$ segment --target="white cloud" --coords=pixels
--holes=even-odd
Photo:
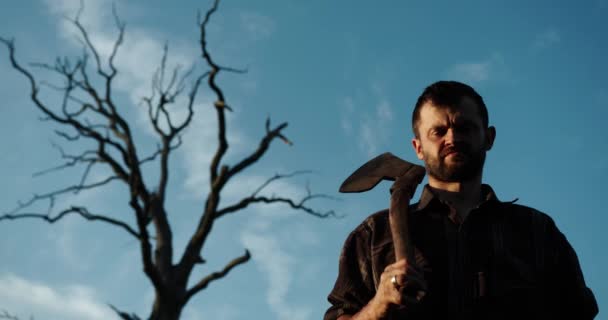
[[[165,40],[158,39],[151,33],[141,29],[133,28],[126,28],[123,41],[118,50],[115,60],[115,64],[119,72],[114,88],[129,95],[134,105],[140,103],[143,96],[150,94],[151,80],[159,65],[162,57]],[[81,22],[87,31],[90,39],[100,56],[102,63],[102,67],[108,68],[106,62],[112,51],[118,36],[118,30],[115,25],[112,15],[111,1],[95,0],[86,2],[80,18]],[[187,70],[194,62],[197,52],[197,47],[188,47],[172,44],[169,49],[167,68],[169,74],[177,65],[181,66],[183,70]],[[52,13],[58,17],[65,16],[73,18],[80,7],[80,0],[62,0],[56,1],[46,0],[47,5]],[[58,32],[67,40],[69,44],[78,48],[82,47],[81,37],[75,26],[69,21],[61,20]],[[94,64],[93,57],[90,57],[89,64]]]
[[[209,167],[213,156],[216,151],[218,143],[216,112],[210,101],[197,107],[193,122],[184,136],[184,144],[181,150],[188,176],[185,182],[185,186],[189,194],[195,197],[199,197],[205,194],[209,189]],[[232,113],[226,114],[227,120],[227,138],[229,145],[229,153],[225,155],[224,159],[229,160],[241,154],[245,151],[243,147],[247,145],[252,146],[257,144],[250,143],[248,138],[242,133],[238,129],[235,124],[235,117]],[[239,176],[239,182],[248,181]]]
[[[358,140],[360,149],[365,152],[369,156],[373,156],[377,155],[379,149],[387,142],[389,134],[389,125],[393,118],[392,108],[387,99],[382,96],[375,106],[374,114],[370,115],[362,115],[358,133],[359,135]]]
[[[377,120],[383,123],[393,121],[393,116],[392,109],[388,101],[384,100],[381,100],[378,104],[376,108]]]
[[[237,306],[225,303],[215,305],[211,308],[205,310],[204,314],[201,312],[192,308],[186,308],[183,313],[182,318],[185,320],[217,319],[226,320],[235,320],[243,317]]]
[[[240,14],[240,18],[242,26],[247,33],[248,37],[253,40],[259,40],[270,37],[274,32],[276,27],[276,23],[270,18],[254,12],[243,12]]]
[[[482,62],[472,63],[463,63],[455,65],[450,69],[449,73],[453,75],[453,77],[459,78],[474,82],[479,82],[483,81],[488,80],[490,71],[491,63],[487,61]]]
[[[287,302],[287,296],[292,280],[293,269],[296,262],[294,258],[281,247],[280,240],[266,230],[257,232],[251,231],[247,231],[243,233],[241,238],[244,245],[250,249],[252,253],[252,258],[258,268],[267,275],[268,282],[267,301],[272,311],[277,315],[277,319],[289,319],[302,320],[309,319],[312,311],[310,307],[295,306]]]
[[[0,276],[0,308],[6,309],[12,314],[20,315],[24,319],[30,316],[37,318],[73,320],[79,319],[96,320],[118,319],[116,315],[107,305],[99,303],[100,300],[94,290],[86,286],[76,284],[53,288],[47,285],[28,280],[12,274],[4,274]]]
[[[459,63],[448,68],[445,74],[448,78],[469,83],[479,83],[488,81],[504,72],[504,68],[505,66],[503,57],[499,54],[495,54],[488,58],[480,61],[478,61]]]
[[[251,249],[256,265],[265,273],[269,273],[269,285],[267,300],[271,310],[277,314],[277,318],[302,320],[309,319],[312,309],[291,305],[285,300],[292,280],[290,270],[294,267],[295,259],[285,251],[278,236],[269,235],[266,231],[275,220],[285,217],[285,207],[281,205],[273,205],[257,211],[259,216],[242,235],[241,240],[245,246]],[[115,88],[128,96],[132,105],[139,105],[141,97],[150,93],[150,81],[160,61],[164,42],[156,38],[154,34],[141,30],[130,28],[126,31],[124,42],[116,57],[116,65],[120,71]],[[199,196],[208,190],[209,182],[209,164],[217,146],[217,121],[211,98],[197,102],[193,122],[184,134],[183,146],[178,150],[188,176],[183,185],[192,196]],[[110,23],[113,17],[103,14],[111,12],[110,1],[87,1],[81,20],[90,32],[90,36],[102,57],[107,57],[111,52],[116,36],[116,28]],[[275,24],[270,18],[254,13],[242,13],[240,17],[242,27],[250,40],[257,40],[271,36],[275,29]],[[227,161],[257,146],[257,143],[250,143],[249,138],[236,127],[234,115],[228,114],[227,122],[229,127],[227,131],[230,148],[226,157]],[[228,184],[222,199],[226,202],[249,194],[263,183],[269,177],[261,176],[239,176],[239,183]],[[185,69],[192,65],[198,51],[196,47],[170,47],[168,66],[172,67],[179,64]],[[269,186],[262,194],[299,199],[304,194],[303,190],[287,181],[279,180]],[[48,0],[47,4],[53,13],[73,16],[79,6],[79,0],[71,1],[65,0],[56,2]],[[63,23],[59,27],[59,33],[73,45],[79,48],[81,44],[74,40],[74,27]],[[139,107],[136,114],[138,128],[152,134],[147,118],[146,109]],[[239,316],[230,305],[217,309],[218,318],[226,319],[235,318]],[[298,238],[304,245],[315,243],[314,235],[306,230],[299,230]],[[46,287],[58,299],[70,300],[72,292],[68,289],[54,289]],[[188,312],[183,315],[187,318],[200,318],[195,309],[188,308]],[[186,110],[182,108],[174,111],[176,118],[184,118]],[[66,252],[71,252],[70,244],[72,239],[64,238]],[[98,319],[92,316],[75,317],[85,319]],[[386,110],[380,110],[379,115],[387,116]],[[90,293],[91,301],[98,301]]]
[[[377,144],[379,139],[378,134],[380,132],[376,132],[373,124],[373,120],[370,118],[366,118],[360,126],[359,131],[359,146],[361,150],[365,151],[368,156],[376,154],[377,149]]]
[[[100,243],[90,244],[86,247],[75,238],[79,234],[78,228],[84,224],[91,224],[75,213],[64,217],[52,227],[56,228],[60,231],[46,233],[49,245],[52,245],[53,251],[53,255],[58,255],[65,267],[78,272],[86,272],[91,266],[91,259],[100,245]],[[54,206],[53,215],[60,211],[73,206],[85,206],[93,213],[111,216],[111,211],[107,201],[103,201],[104,197],[110,197],[108,190],[113,188],[111,184],[107,186],[82,191],[76,194],[70,193],[64,195],[58,198]],[[88,178],[87,183],[100,181],[107,177],[100,172],[92,172]],[[40,247],[38,253],[44,255],[49,254],[48,247]],[[121,233],[123,229],[113,228],[110,232]],[[75,177],[72,180],[75,185],[79,177]],[[56,188],[65,187],[67,186],[56,186]]]
[[[532,51],[539,51],[550,47],[557,44],[561,41],[561,37],[559,33],[554,29],[549,29],[537,35],[532,46]]]
[[[354,101],[352,97],[346,97],[341,104],[342,113],[341,118],[341,126],[345,134],[351,135],[353,131],[353,119],[352,119],[355,108]]]
[[[374,156],[378,151],[387,141],[389,133],[390,123],[393,119],[393,114],[392,107],[382,87],[378,84],[373,84],[371,88],[376,99],[375,106],[373,109],[366,112],[354,112],[357,108],[357,104],[352,97],[345,97],[341,103],[341,116],[340,121],[343,132],[348,136],[353,136],[357,140],[358,148],[369,156]]]
[[[74,19],[81,8],[81,1],[84,5],[83,10],[80,15],[79,19],[87,29],[97,33],[104,24],[113,24],[114,20],[111,15],[111,11],[106,8],[110,4],[109,1],[97,0],[84,1],[78,0],[46,0],[45,3],[48,8],[50,13],[59,17],[64,17],[70,19]],[[61,34],[64,38],[70,41],[77,40],[73,37],[77,34],[76,30],[71,22],[65,19],[59,20],[59,26]]]
[[[289,301],[289,295],[303,278],[293,278],[294,274],[303,274],[314,267],[314,262],[298,258],[290,252],[320,245],[318,235],[307,225],[298,222],[290,208],[283,204],[253,206],[252,214],[249,218],[246,229],[242,231],[240,239],[243,246],[251,251],[253,263],[265,275],[268,285],[266,292],[266,300],[271,311],[276,315],[276,319],[284,319],[307,320],[311,318],[313,308]],[[289,180],[277,180],[264,193],[268,195],[275,194],[295,199],[299,199],[306,191]],[[256,187],[267,178],[253,177],[248,181],[249,187]]]
[[[117,54],[115,64],[120,73],[116,80],[115,89],[128,95],[132,105],[140,105],[143,97],[151,94],[151,80],[159,65],[162,57],[164,42],[145,30],[128,28],[124,36],[124,41]],[[179,151],[188,176],[183,185],[192,196],[199,196],[208,190],[209,164],[217,146],[217,121],[212,99],[199,100],[194,107],[194,117],[183,138],[183,145]],[[102,57],[108,57],[111,53],[117,34],[116,28],[106,23],[104,19],[100,19],[98,13],[102,15],[111,12],[110,1],[98,1],[86,2],[81,19],[89,31],[89,36]],[[182,71],[189,69],[195,61],[198,47],[178,46],[170,45],[167,63],[167,73],[171,72],[175,67],[180,66]],[[273,30],[273,22],[260,15],[249,13],[243,13],[240,18],[249,32],[268,36]],[[53,14],[73,16],[79,7],[79,0],[47,1]],[[244,144],[246,139],[235,126],[230,126],[234,116],[227,114],[228,129],[228,138],[231,149],[230,157]],[[173,123],[179,123],[187,116],[186,97],[182,95],[170,108]],[[137,125],[150,135],[155,135],[148,118],[147,107],[142,106],[137,108]],[[74,25],[61,23],[59,31],[76,46],[81,46],[73,35]]]

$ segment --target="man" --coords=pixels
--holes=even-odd
[[[481,96],[470,86],[454,81],[441,81],[428,86],[418,100],[413,112],[412,125],[415,137],[411,140],[417,157],[424,162],[429,183],[424,187],[419,203],[402,203],[408,214],[410,238],[416,250],[416,261],[395,260],[387,209],[371,215],[349,235],[342,250],[337,281],[328,298],[331,304],[325,315],[325,320],[420,319],[593,319],[598,311],[594,296],[585,284],[576,254],[550,217],[536,210],[510,202],[499,201],[491,187],[481,183],[486,152],[492,148],[496,134],[495,128],[488,125],[488,112]],[[410,194],[416,189],[413,184]]]

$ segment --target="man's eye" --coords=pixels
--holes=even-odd
[[[435,128],[430,132],[435,136],[443,136],[446,132],[447,130],[444,128]]]

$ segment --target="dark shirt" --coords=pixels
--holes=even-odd
[[[487,184],[482,186],[482,200],[479,206],[471,211],[464,221],[460,221],[454,209],[449,206],[441,194],[435,195],[428,184],[423,191],[419,202],[409,206],[410,236],[419,253],[418,260],[424,257],[431,268],[424,273],[428,286],[428,293],[418,305],[405,308],[392,308],[388,319],[592,319],[598,312],[596,301],[591,291],[586,287],[576,254],[565,237],[558,229],[550,217],[534,209],[509,202],[500,202]],[[325,320],[337,319],[341,315],[358,313],[374,296],[382,273],[386,266],[395,262],[394,252],[388,219],[388,210],[384,210],[370,216],[349,235],[344,245],[339,262],[339,273],[334,287],[328,297],[331,306],[325,314]]]

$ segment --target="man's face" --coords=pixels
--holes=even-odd
[[[485,129],[477,106],[471,98],[463,97],[458,108],[437,107],[430,102],[425,103],[421,108],[418,129],[419,138],[412,140],[418,158],[424,161],[429,175],[441,181],[448,182],[456,182],[469,180],[481,174],[485,158],[486,151],[490,149],[494,140],[495,131],[493,127]]]

